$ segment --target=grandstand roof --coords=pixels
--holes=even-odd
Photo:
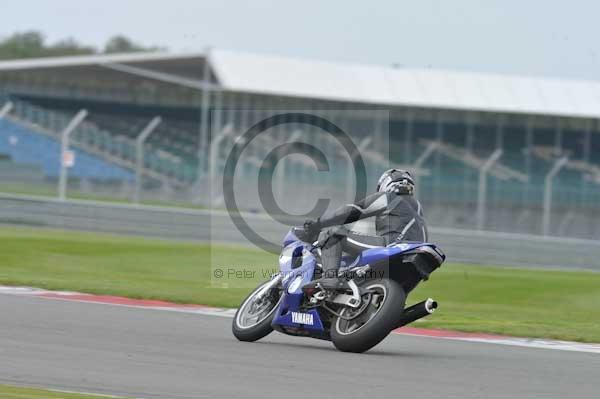
[[[308,60],[221,50],[211,50],[208,59],[217,84],[228,91],[331,100],[370,104],[484,111],[600,118],[600,82],[530,77],[425,69],[403,68]],[[174,54],[168,53],[133,53],[127,54],[63,57],[7,61],[0,62],[0,71],[16,71],[55,70],[115,64],[130,65],[179,76],[200,82],[206,55],[201,53]]]
[[[84,66],[88,66],[111,63],[131,63],[155,61],[166,61],[177,62],[177,60],[195,58],[204,58],[204,53],[173,54],[165,52],[160,52],[148,53],[137,52],[133,53],[111,54],[75,56],[53,57],[0,61],[0,71],[40,69]]]
[[[220,83],[229,90],[306,97],[313,97],[365,103],[502,112],[587,117],[600,118],[600,82],[512,76],[505,75],[408,68],[398,68],[307,60],[216,50],[211,53],[210,62]]]

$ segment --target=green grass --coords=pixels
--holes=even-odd
[[[0,254],[0,284],[23,285],[59,290],[74,290],[92,293],[122,295],[135,298],[163,299],[183,303],[197,303],[228,307],[238,306],[240,299],[261,279],[229,281],[231,285],[243,288],[212,288],[210,264],[243,266],[274,265],[278,258],[256,251],[223,247],[213,250],[210,246],[201,244],[76,232],[67,232],[58,230],[3,227],[0,231],[0,240],[2,247]],[[221,287],[221,280],[214,280]]]
[[[106,399],[108,396],[97,395],[93,395],[70,393],[37,389],[29,388],[7,386],[5,385],[0,385],[0,397],[3,399]]]
[[[137,298],[162,299],[185,303],[196,303],[235,308],[250,289],[277,267],[277,256],[249,249],[233,247],[211,247],[201,244],[42,229],[0,227],[0,284],[33,286],[51,289],[72,290],[94,293],[121,295]],[[428,297],[436,298],[440,303],[440,310],[418,326],[535,337],[555,338],[588,342],[600,342],[600,273],[518,269],[447,264],[437,271],[411,295],[409,302],[416,302]],[[211,277],[218,268],[224,271],[224,277],[217,279]],[[254,276],[233,275],[245,271],[256,271]]]

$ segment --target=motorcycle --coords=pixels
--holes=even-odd
[[[239,341],[253,342],[265,337],[274,330],[288,335],[309,337],[331,341],[338,350],[359,353],[365,352],[379,343],[392,331],[433,313],[438,306],[437,302],[430,298],[407,308],[405,306],[407,295],[445,261],[445,254],[435,244],[412,242],[395,242],[385,247],[378,247],[365,250],[354,259],[344,255],[338,273],[339,284],[334,287],[323,287],[318,279],[322,273],[319,243],[311,244],[302,227],[293,227],[285,236],[279,260],[280,272],[253,290],[239,307],[233,320],[232,332]]]

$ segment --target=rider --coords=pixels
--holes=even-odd
[[[324,277],[319,281],[324,285],[334,285],[338,282],[337,273],[343,251],[354,257],[367,249],[385,246],[393,242],[404,241],[427,242],[428,234],[420,202],[413,197],[415,182],[408,171],[393,169],[389,169],[380,178],[377,185],[377,192],[354,204],[348,204],[315,220],[307,220],[304,225],[304,230],[309,237],[318,238],[318,245],[321,249]],[[348,229],[341,225],[355,222],[372,216],[376,217],[376,236],[362,234]],[[322,231],[329,227],[333,228]]]

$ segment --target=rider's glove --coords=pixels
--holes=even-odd
[[[316,241],[320,232],[322,228],[322,227],[320,222],[318,218],[317,220],[306,220],[304,224],[304,230],[308,237],[310,237],[310,241]]]

